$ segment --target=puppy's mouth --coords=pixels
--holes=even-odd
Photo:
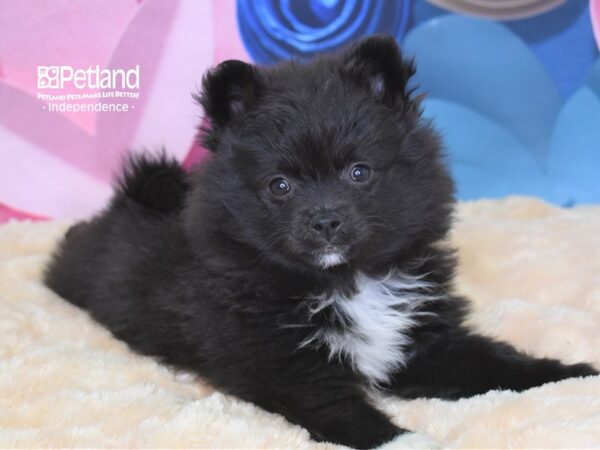
[[[347,260],[343,251],[336,247],[331,246],[327,246],[319,250],[315,255],[317,265],[325,269],[329,268],[343,264],[347,262]]]

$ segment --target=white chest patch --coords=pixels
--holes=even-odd
[[[406,332],[417,323],[419,315],[424,313],[413,311],[424,302],[437,300],[441,297],[429,294],[433,285],[417,277],[413,277],[402,274],[395,274],[378,280],[359,273],[357,280],[357,293],[349,298],[336,294],[319,300],[319,304],[310,311],[312,315],[329,307],[348,324],[340,329],[330,328],[318,330],[300,345],[324,344],[328,347],[331,359],[346,354],[355,369],[369,379],[372,384],[377,385],[389,381],[390,374],[396,369],[405,365],[407,361],[406,349],[411,344]]]

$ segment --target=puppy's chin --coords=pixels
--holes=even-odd
[[[345,263],[346,259],[343,253],[337,250],[328,250],[319,254],[316,259],[317,265],[325,269],[340,265]]]

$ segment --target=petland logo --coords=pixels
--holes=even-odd
[[[62,89],[71,85],[77,89],[139,89],[140,85],[140,68],[138,64],[133,68],[128,70],[120,69],[102,69],[98,66],[78,69],[71,66],[62,65],[60,66],[38,66],[37,77],[37,85],[38,89]]]
[[[131,69],[102,69],[98,66],[91,66],[86,69],[69,66],[37,66],[37,98],[42,104],[42,108],[50,112],[71,113],[128,112],[135,109],[136,104],[140,97],[140,66],[138,65]]]

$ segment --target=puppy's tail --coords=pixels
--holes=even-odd
[[[158,155],[137,154],[129,156],[125,162],[123,171],[116,181],[116,194],[113,202],[117,202],[127,199],[131,200],[151,210],[162,213],[168,213],[180,210],[183,206],[189,187],[187,176],[181,165],[175,160],[162,153]]]

